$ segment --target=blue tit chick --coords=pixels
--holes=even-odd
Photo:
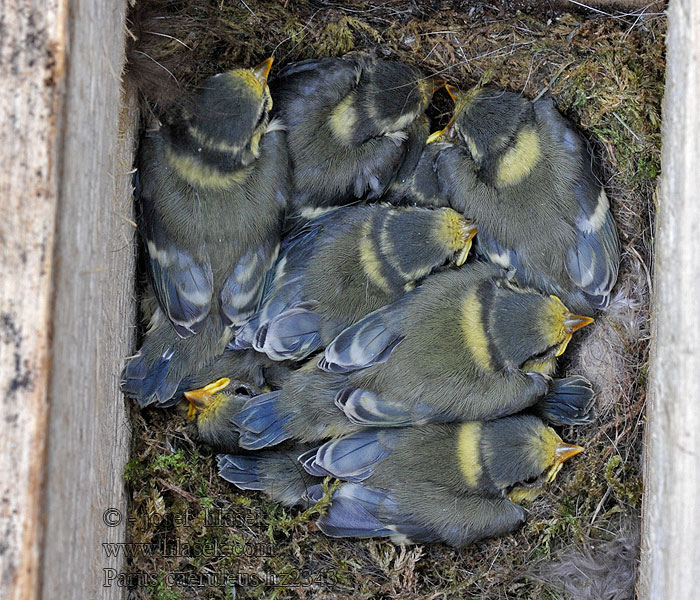
[[[516,503],[534,498],[547,483],[553,480],[566,460],[581,452],[583,448],[563,442],[556,432],[536,417],[529,415],[518,415],[492,421],[426,425],[393,429],[366,429],[323,445],[299,457],[307,471],[315,477],[333,476],[344,482],[332,495],[330,509],[316,522],[323,533],[335,537],[391,537],[394,542],[443,542],[455,546],[464,546],[478,539],[505,534],[525,522],[525,511]],[[240,487],[239,480],[252,487],[256,481],[264,482],[266,465],[259,461],[252,470],[241,464],[231,480]],[[317,483],[306,495],[306,501],[318,501],[324,492]],[[274,473],[278,488],[284,487],[285,480],[277,469]],[[285,474],[291,484],[299,480],[292,469]]]
[[[299,360],[324,347],[344,329],[373,311],[399,298],[435,269],[451,262],[460,267],[466,260],[477,228],[451,209],[396,208],[386,205],[376,204],[332,209],[301,227],[284,241],[275,267],[268,276],[260,310],[236,335],[233,348],[253,348],[275,360]]]
[[[288,506],[309,504],[306,499],[314,486],[321,486],[323,478],[309,474],[297,459],[311,449],[310,445],[298,444],[289,449],[278,449],[244,455],[236,454],[222,454],[217,457],[220,476],[240,489],[262,491],[273,500]]]
[[[200,388],[184,391],[184,397],[189,403],[187,418],[195,423],[199,438],[204,442],[221,450],[234,451],[238,448],[238,433],[232,422],[233,416],[239,412],[245,403],[255,392],[254,388],[243,382],[236,382],[227,377],[222,377]]]
[[[389,537],[396,542],[443,542],[460,548],[482,538],[503,535],[525,522],[525,511],[516,503],[535,497],[545,483],[553,481],[565,461],[581,452],[583,448],[563,442],[556,432],[535,417],[520,415],[492,421],[426,425],[414,428],[365,430],[349,437],[324,444],[319,450],[306,457],[305,465],[310,473],[317,476],[331,475],[347,482],[334,493],[330,510],[318,520],[319,529],[332,537]],[[312,501],[322,491],[316,486],[309,497]]]
[[[573,124],[558,111],[551,99],[529,100],[511,92],[480,90],[462,93],[451,86],[446,86],[455,101],[454,116],[445,129],[429,137],[429,141],[452,139],[453,143],[431,150],[424,159],[436,167],[442,196],[449,199],[449,204],[479,226],[479,250],[495,263],[501,266],[522,283],[556,295],[575,312],[590,316],[607,306],[617,277],[620,257],[619,241],[606,193],[592,171],[593,158]],[[424,181],[417,181],[424,194],[431,189]]]
[[[279,389],[291,374],[290,367],[282,363],[273,361],[263,354],[258,353],[251,350],[234,350],[226,349],[223,353],[197,372],[189,374],[181,380],[176,393],[181,394],[188,390],[200,388],[215,380],[225,376],[231,379],[245,382],[258,393],[267,386],[272,389]]]
[[[405,162],[410,164],[418,160],[422,144],[429,132],[429,122],[424,113],[435,90],[442,86],[444,82],[425,77],[417,68],[397,62],[385,61],[364,55],[347,58],[328,58],[307,60],[292,64],[281,71],[271,86],[278,116],[287,128],[289,148],[293,169],[293,205],[296,213],[304,208],[347,204],[362,199],[374,200],[381,197]]]
[[[122,390],[143,405],[169,406],[182,378],[200,370],[223,352],[232,336],[231,327],[240,325],[255,312],[265,275],[277,256],[289,185],[289,166],[284,132],[268,119],[272,101],[266,81],[272,58],[255,69],[237,69],[210,77],[189,103],[166,118],[161,126],[144,133],[137,157],[137,190],[140,232],[147,253],[148,295],[154,295],[158,302],[140,351],[127,363],[122,378]]]
[[[574,332],[592,322],[591,318],[571,313],[558,298],[514,286],[497,267],[486,263],[476,263],[467,268],[434,274],[416,289],[343,331],[327,348],[318,365],[311,361],[292,374],[282,389],[250,399],[234,421],[241,431],[240,446],[254,451],[292,437],[306,443],[351,433],[362,427],[398,427],[430,422],[446,422],[493,418],[513,414],[533,405],[549,392],[550,405],[557,392],[566,393],[568,403],[576,392],[575,386],[552,387],[549,375],[555,371],[557,357],[563,354]],[[581,402],[587,403],[592,393],[588,383]]]

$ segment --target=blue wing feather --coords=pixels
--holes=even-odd
[[[210,310],[213,291],[213,278],[211,266],[208,260],[198,264],[189,253],[175,243],[168,234],[159,216],[153,201],[143,194],[140,198],[141,210],[140,227],[148,255],[148,274],[160,306],[181,337],[188,337],[200,331]]]
[[[572,189],[579,207],[575,223],[577,237],[575,246],[567,251],[567,270],[572,280],[588,297],[588,301],[596,308],[604,308],[608,305],[610,292],[617,279],[620,258],[619,239],[605,192],[592,171],[592,158],[583,140],[570,123],[556,108],[551,99],[542,99],[535,103],[535,109],[539,119],[545,122],[551,135],[561,148],[576,158],[580,171]]]
[[[234,326],[240,325],[246,321],[257,308],[263,288],[264,278],[260,275],[267,272],[276,258],[279,247],[276,240],[271,240],[249,250],[243,254],[224,283],[221,293],[221,310],[227,321]]]
[[[321,317],[312,310],[316,303],[300,303],[291,307],[278,315],[264,326],[258,328],[253,344],[254,350],[265,353],[272,360],[301,360],[321,347],[322,341],[319,331],[320,327]]]
[[[350,422],[367,427],[402,427],[433,422],[445,422],[451,419],[447,416],[441,416],[432,406],[419,402],[414,402],[410,406],[404,403],[387,401],[371,391],[360,388],[347,387],[339,391],[335,398],[335,405],[341,409]]]
[[[401,316],[407,303],[415,292],[415,289],[394,302],[371,313],[353,325],[345,329],[329,344],[318,366],[323,370],[336,373],[346,373],[384,362],[388,359],[394,349],[404,338],[401,326]]]
[[[397,431],[364,430],[355,434],[325,443],[317,449],[312,459],[305,458],[304,467],[311,475],[324,476],[330,475],[346,481],[359,482],[372,475],[374,466],[388,456],[394,448],[398,435]]]
[[[258,310],[237,332],[231,346],[236,349],[253,348],[266,354],[274,360],[301,360],[320,347],[320,317],[313,312],[314,302],[305,302],[302,296],[305,271],[313,255],[318,236],[335,216],[334,210],[311,221],[304,223],[284,239],[275,267],[269,271]]]
[[[389,491],[355,483],[348,483],[343,485],[333,494],[331,508],[316,522],[320,530],[332,537],[357,537],[361,538],[389,536],[398,542],[409,540],[426,542],[439,541],[440,537],[434,530],[418,523],[408,515],[402,513],[398,504]]]
[[[172,353],[163,354],[155,363],[150,365],[146,359],[146,350],[142,348],[141,353],[129,360],[122,375],[120,386],[124,394],[137,400],[142,408],[151,404],[155,403],[160,407],[167,407],[176,403],[180,400],[172,398],[177,390],[179,381],[173,378],[170,368]]]
[[[243,408],[232,420],[240,432],[239,447],[250,450],[258,450],[268,446],[275,445],[289,438],[291,434],[286,431],[284,427],[291,415],[281,416],[278,412],[278,399],[280,395],[279,390],[257,396],[247,401]]]

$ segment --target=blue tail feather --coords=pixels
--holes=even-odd
[[[277,444],[289,438],[291,434],[285,430],[285,426],[292,415],[281,416],[278,411],[278,402],[280,394],[279,390],[251,398],[233,419],[234,424],[240,429],[239,447],[250,450],[256,450]]]
[[[219,475],[224,479],[244,490],[265,490],[265,482],[261,478],[257,468],[259,459],[253,456],[229,455],[218,455],[218,463]]]
[[[319,518],[317,522],[318,527],[327,535],[333,537],[357,537],[362,538],[394,535],[396,531],[388,527],[378,519],[376,514],[379,510],[380,505],[389,501],[388,495],[382,491],[364,487],[356,484],[348,483],[342,486],[333,494],[331,506],[327,513]]]
[[[172,354],[163,354],[154,364],[149,365],[143,351],[128,361],[122,374],[121,389],[124,394],[137,400],[142,408],[155,403],[160,407],[166,407],[171,406],[177,402],[173,397],[177,390],[179,381],[173,380],[170,370]]]
[[[580,375],[576,375],[562,379],[555,380],[551,383],[549,393],[533,407],[536,414],[550,423],[556,425],[578,425],[591,422],[594,417],[594,392],[589,381]]]

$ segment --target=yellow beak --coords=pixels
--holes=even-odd
[[[462,230],[464,236],[464,245],[460,251],[455,262],[456,266],[461,267],[466,261],[472,245],[472,241],[477,233],[478,229],[476,225],[464,219],[463,220],[464,224]]]
[[[454,86],[450,84],[445,84],[445,88],[448,93],[453,101],[453,102],[457,102],[457,101],[459,94],[459,89]]]
[[[197,411],[208,404],[213,395],[226,388],[230,383],[230,378],[221,378],[203,387],[195,390],[184,392],[184,396],[188,401],[190,405],[188,409],[187,416],[188,420],[194,420]]]
[[[253,72],[257,79],[262,83],[266,83],[272,65],[274,58],[270,57],[264,61],[254,68]]]
[[[449,121],[447,125],[442,129],[431,134],[426,140],[426,144],[429,144],[439,140],[442,136],[451,135],[451,131],[454,124],[454,115]]]
[[[595,321],[593,318],[567,313],[563,322],[566,334],[564,341],[560,345],[555,354],[556,357],[561,356],[565,351],[571,339],[574,332]]]
[[[438,77],[431,77],[426,80],[426,87],[427,91],[431,97],[436,92],[443,87],[447,85],[445,81]]]
[[[594,319],[590,317],[572,314],[573,313],[567,313],[563,324],[567,333],[571,334],[587,325],[588,325],[594,322]]]
[[[561,469],[564,462],[576,455],[584,451],[584,448],[580,446],[566,443],[562,441],[559,441],[555,450],[554,464],[549,471],[546,479],[547,483],[551,483]]]
[[[453,126],[455,118],[453,114],[447,125],[442,129],[431,134],[426,140],[426,144],[429,144],[439,140],[443,136],[454,133],[451,130]],[[459,90],[454,86],[450,84],[444,83],[445,88],[453,101],[456,103],[459,95]]]

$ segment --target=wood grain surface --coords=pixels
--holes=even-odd
[[[101,543],[124,540],[124,524],[107,528],[102,519],[107,507],[126,512],[121,472],[128,453],[128,425],[117,378],[125,355],[131,350],[134,319],[134,228],[127,220],[131,218],[130,188],[135,108],[123,100],[120,79],[124,58],[124,24],[126,3],[26,0],[0,3],[0,111],[0,180],[2,267],[0,278],[0,398],[4,428],[0,441],[0,597],[25,600],[37,598],[120,598],[124,590],[116,586],[103,588],[104,568],[120,569],[120,560],[107,558]]]
[[[700,225],[700,4],[696,0],[671,0],[669,7],[666,81],[663,115],[662,175],[659,190],[655,244],[652,344],[648,386],[642,552],[639,581],[639,598],[653,600],[691,600],[700,597],[700,423],[700,254],[697,249]]]
[[[46,461],[42,587],[42,598],[120,598],[125,591],[112,576],[122,571],[122,555],[110,557],[103,543],[124,542],[126,507],[122,476],[129,449],[129,424],[118,382],[124,359],[131,352],[135,318],[134,283],[134,236],[131,188],[136,107],[122,96],[121,75],[124,60],[125,2],[73,2],[70,6],[66,92],[62,138],[62,152],[53,280],[53,361],[49,383],[49,445]]]
[[[35,598],[39,583],[41,535],[41,488],[45,455],[48,406],[47,394],[51,349],[51,306],[54,235],[59,182],[58,169],[59,144],[58,121],[63,97],[65,74],[65,6],[53,1],[31,0],[19,3],[3,0],[0,4],[0,105],[0,240],[1,255],[0,296],[0,397],[3,432],[0,436],[0,598]]]

